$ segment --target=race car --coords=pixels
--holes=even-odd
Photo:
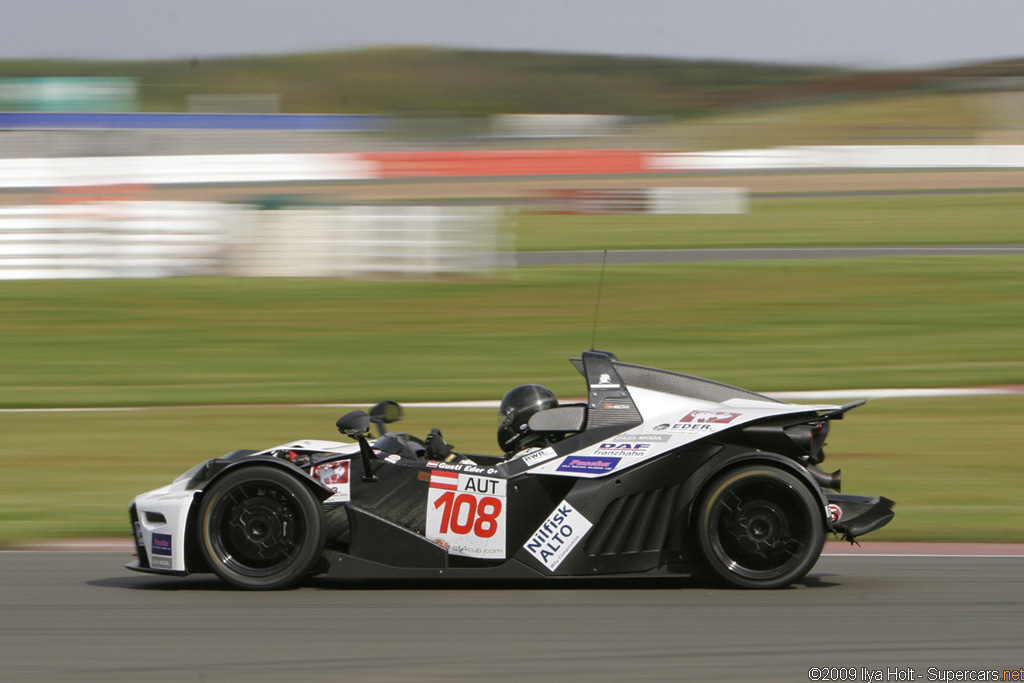
[[[501,456],[461,454],[386,428],[402,417],[401,406],[388,400],[367,412],[356,410],[338,419],[337,428],[355,443],[300,439],[261,451],[240,450],[200,463],[166,486],[137,496],[129,508],[137,555],[129,569],[175,576],[211,571],[235,588],[261,590],[289,588],[316,574],[338,579],[546,579],[709,575],[731,587],[776,589],[800,580],[814,565],[830,532],[850,541],[888,523],[894,515],[891,499],[839,494],[841,473],[820,470],[829,425],[864,401],[838,406],[798,405],[698,377],[620,362],[613,353],[592,350],[571,361],[586,380],[586,400],[562,405],[544,386],[525,385],[508,392],[499,412]],[[379,436],[368,438],[371,422]]]

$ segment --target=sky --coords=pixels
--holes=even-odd
[[[1024,56],[1024,0],[288,0],[276,3],[244,0],[24,0],[7,4],[0,22],[0,59],[61,58],[125,60],[193,58],[290,53],[405,45],[728,60],[828,65],[876,69],[923,68]]]

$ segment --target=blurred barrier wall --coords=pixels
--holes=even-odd
[[[346,206],[342,207],[300,208],[266,211],[245,211],[242,220],[233,222],[236,232],[230,237],[231,251],[225,274],[241,276],[302,276],[325,277],[416,276],[488,271],[500,265],[502,210],[493,207]]]
[[[39,188],[69,185],[250,183],[305,181],[356,181],[409,178],[482,177],[564,175],[619,175],[717,171],[820,169],[993,169],[1024,168],[1024,145],[972,145],[964,146],[890,146],[800,147],[696,153],[665,153],[630,150],[580,150],[458,151],[300,154],[228,154],[97,157],[19,158],[0,159],[0,188]]]
[[[544,213],[577,214],[634,214],[639,213],[669,215],[698,214],[740,214],[749,212],[749,192],[746,188],[730,187],[647,187],[620,189],[564,189],[539,192],[539,212]]]
[[[269,211],[250,206],[203,202],[139,202],[131,201],[0,208],[0,279],[136,278],[196,275],[358,277],[377,276],[419,276],[486,271],[500,265],[503,215],[496,207],[385,207],[363,206],[295,208]]]
[[[249,183],[338,180],[364,180],[376,177],[372,166],[354,154],[239,154],[233,155],[132,156],[118,157],[82,157],[17,159],[0,159],[0,188],[40,188],[69,186],[135,184],[153,185],[176,184]]]
[[[945,145],[923,146],[880,146],[865,146],[781,147],[777,148],[695,153],[664,153],[651,155],[652,168],[663,171],[708,171],[822,169],[922,170],[933,169],[995,169],[1024,168],[1024,145]]]
[[[237,213],[235,208],[224,204],[195,202],[104,202],[100,203],[9,207],[0,209],[0,279],[38,279],[148,277],[211,274],[221,268],[225,251],[224,230]]]

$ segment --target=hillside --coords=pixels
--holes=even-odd
[[[380,113],[479,116],[495,113],[591,113],[665,117],[690,117],[781,97],[790,97],[821,90],[830,92],[849,75],[837,69],[738,63],[515,52],[468,51],[416,48],[396,48],[300,55],[206,60],[139,62],[0,61],[0,78],[58,76],[130,76],[140,79],[140,111],[186,111],[189,94],[278,94],[285,113]]]

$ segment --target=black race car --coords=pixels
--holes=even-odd
[[[502,457],[454,453],[435,433],[424,442],[411,435],[384,431],[402,416],[399,404],[384,402],[367,413],[357,410],[338,420],[338,428],[356,443],[300,440],[261,451],[241,450],[198,464],[168,486],[137,496],[129,509],[138,553],[131,570],[176,575],[211,571],[233,586],[248,589],[280,589],[317,574],[340,578],[560,578],[689,575],[702,565],[727,584],[745,588],[777,588],[801,579],[816,562],[829,532],[850,540],[885,525],[894,515],[888,498],[840,495],[840,473],[819,470],[830,423],[864,401],[838,406],[803,406],[692,376],[619,362],[611,352],[588,351],[572,362],[586,379],[586,401],[561,405],[546,388],[528,384],[510,391],[500,407]],[[372,422],[380,436],[366,438]]]

